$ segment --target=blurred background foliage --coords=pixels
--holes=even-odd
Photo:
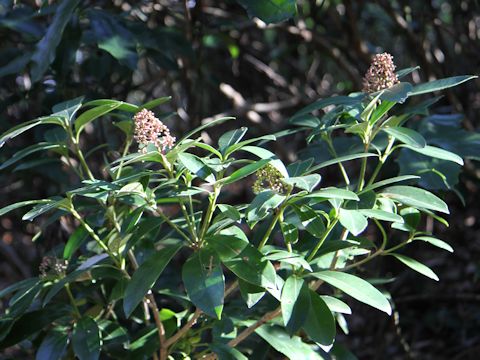
[[[54,104],[80,96],[90,99],[109,98],[140,103],[162,96],[172,95],[172,101],[163,107],[165,121],[176,135],[219,116],[232,115],[237,117],[234,127],[249,126],[253,135],[275,132],[286,128],[289,116],[302,107],[322,97],[358,91],[373,54],[385,51],[393,53],[398,69],[420,65],[408,78],[413,83],[456,75],[480,73],[480,5],[478,0],[364,0],[184,0],[129,1],[43,0],[19,1],[0,0],[0,132],[24,121],[49,113]],[[445,194],[452,212],[449,228],[436,225],[434,231],[454,246],[456,252],[451,256],[413,244],[410,251],[436,269],[441,281],[436,284],[406,270],[390,288],[397,310],[392,319],[364,307],[348,318],[350,334],[343,341],[361,359],[476,359],[480,346],[480,261],[479,170],[475,163],[480,155],[479,119],[480,93],[477,80],[447,92],[435,105],[435,113],[415,127],[433,144],[447,134],[451,141],[441,145],[467,158],[465,171],[462,175],[454,163],[426,163],[420,154],[406,151],[391,166],[399,166],[402,173],[421,173],[421,186],[442,191],[455,189]],[[15,215],[0,219],[0,288],[36,273],[41,256],[56,243],[64,241],[72,231],[72,225],[64,220],[54,224],[40,224],[47,230],[34,246],[31,239],[37,231],[36,225],[23,223]],[[59,162],[30,154],[20,165],[0,174],[0,206],[17,201],[44,197],[61,190],[67,176]],[[84,146],[93,150],[89,154],[98,162],[97,175],[101,175],[103,159],[95,159],[95,145],[106,143],[112,157],[119,156],[120,130],[104,122],[94,129],[88,128]],[[0,164],[33,141],[58,136],[56,132],[39,130],[3,146],[0,156]],[[286,161],[293,161],[306,141],[300,134],[277,142],[275,151]],[[374,277],[398,273],[399,267],[383,259],[363,269]],[[232,201],[242,201],[249,193],[239,188]],[[324,173],[325,182],[335,182],[337,173]],[[203,135],[216,139],[227,127]],[[433,230],[433,222],[426,222],[427,230]]]

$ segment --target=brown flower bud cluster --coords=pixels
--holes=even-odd
[[[283,176],[278,169],[276,169],[272,164],[268,164],[256,172],[256,180],[252,187],[253,192],[257,194],[265,190],[272,190],[278,193],[282,194],[287,192],[291,189],[290,185],[286,184],[282,181],[284,177]]]
[[[144,152],[147,144],[153,144],[164,154],[168,149],[172,148],[175,143],[176,138],[171,136],[170,131],[167,126],[162,123],[158,118],[156,118],[153,112],[146,109],[143,109],[134,115],[134,137]]]
[[[51,256],[44,256],[39,267],[40,276],[41,278],[52,277],[63,277],[65,276],[68,264],[68,261]]]
[[[373,59],[372,63],[370,67],[366,73],[363,80],[363,92],[371,93],[383,90],[391,87],[399,82],[395,70],[396,66],[393,62],[393,56],[386,52],[381,54],[376,54]]]

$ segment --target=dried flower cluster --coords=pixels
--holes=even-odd
[[[134,137],[144,151],[148,144],[154,144],[163,154],[174,145],[176,138],[171,136],[170,131],[167,126],[162,123],[158,118],[156,118],[153,112],[146,109],[143,109],[134,115]]]
[[[385,52],[381,54],[376,54],[374,57],[371,65],[364,77],[363,82],[363,91],[369,93],[378,91],[389,88],[398,83],[399,81],[395,72],[396,65],[393,62],[393,56]]]
[[[252,187],[253,193],[259,193],[264,190],[272,190],[279,193],[287,193],[290,189],[290,185],[286,184],[282,181],[283,177],[279,170],[272,165],[268,164],[256,172],[256,178],[257,178]]]
[[[68,260],[59,259],[55,257],[49,256],[44,256],[39,267],[40,277],[44,278],[52,276],[55,277],[61,277],[65,276],[66,271],[68,264]]]

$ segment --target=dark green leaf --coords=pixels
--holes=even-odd
[[[265,324],[254,331],[277,351],[285,355],[290,359],[295,359],[322,360],[323,358],[310,346],[302,341],[301,337],[288,335],[283,329],[275,325]]]
[[[240,351],[225,344],[217,343],[215,343],[209,346],[212,350],[217,356],[219,360],[247,360],[249,359],[240,352]]]
[[[126,289],[123,304],[124,311],[127,317],[129,317],[133,311],[142,300],[147,292],[152,288],[156,281],[163,271],[166,266],[183,245],[180,243],[178,244],[168,246],[156,252],[142,264],[134,273]]]
[[[462,83],[478,77],[474,75],[466,75],[462,76],[458,76],[446,78],[432,81],[414,86],[409,95],[409,96],[413,96],[441,90],[452,87],[456,86]]]
[[[344,162],[367,157],[378,156],[378,155],[371,153],[358,153],[360,154],[356,154],[341,156],[331,160],[326,161],[312,167],[308,170],[308,174],[316,171],[322,168],[336,164]]]
[[[276,274],[275,269],[269,261],[263,259],[263,254],[251,245],[247,245],[238,256],[225,261],[223,262],[227,268],[240,278],[248,282],[266,289],[276,289]]]
[[[310,291],[308,286],[302,278],[292,275],[286,281],[283,287],[281,297],[281,303],[282,315],[285,327],[288,333],[292,335],[298,331],[303,325],[307,317],[310,306]]]
[[[325,226],[322,219],[322,216],[316,213],[311,207],[305,205],[301,207],[294,207],[295,212],[299,218],[302,224],[309,233],[318,238],[322,237],[325,231]]]
[[[251,308],[261,300],[265,294],[264,288],[252,284],[241,279],[238,279],[239,286],[242,297],[245,301],[248,308]]]
[[[95,107],[84,112],[76,119],[74,123],[77,136],[83,129],[87,124],[100,117],[105,115],[119,107],[122,103],[113,103],[111,104],[106,104]]]
[[[61,360],[65,351],[69,341],[67,332],[63,329],[55,328],[48,332],[40,345],[36,354],[36,360]]]
[[[443,249],[447,251],[452,252],[454,251],[452,247],[447,243],[441,240],[428,236],[420,236],[416,237],[412,240],[418,240],[426,242],[439,248]]]
[[[411,129],[403,127],[386,127],[381,129],[396,139],[407,145],[417,148],[424,148],[426,145],[426,141],[421,134]]]
[[[186,153],[179,153],[178,158],[183,165],[192,173],[200,178],[205,180],[210,183],[215,182],[215,176],[210,168],[198,157],[192,154]]]
[[[435,211],[443,212],[448,214],[449,212],[447,204],[442,200],[428,191],[421,189],[409,186],[403,186],[399,185],[386,188],[382,190],[381,195],[388,198],[392,199],[403,204],[415,207],[423,208]]]
[[[307,175],[298,177],[293,177],[286,179],[282,180],[286,183],[296,187],[307,191],[310,192],[318,185],[321,179],[321,176],[317,174],[309,174],[311,175]]]
[[[249,224],[253,224],[261,220],[267,216],[269,210],[276,208],[284,201],[285,197],[273,191],[263,191],[256,196],[247,208],[246,213],[247,221]]]
[[[323,271],[310,274],[341,290],[347,294],[362,302],[380,310],[390,315],[391,313],[391,307],[386,297],[378,290],[368,282],[356,276],[345,273],[333,271]]]
[[[226,133],[221,136],[218,141],[218,144],[220,152],[224,155],[229,147],[232,145],[236,144],[243,138],[246,133],[248,129],[245,127],[241,127],[243,128],[233,130]]]
[[[408,148],[413,151],[420,153],[420,154],[434,158],[437,158],[442,160],[451,161],[463,166],[464,163],[462,158],[458,155],[452,152],[436,147],[428,145],[422,148],[417,148],[412,146],[404,145]]]
[[[243,6],[247,11],[249,18],[257,17],[266,23],[274,23],[283,21],[288,19],[292,17],[296,14],[296,4],[295,0],[237,0],[237,2]]]
[[[7,213],[16,209],[19,208],[30,205],[37,204],[48,204],[54,201],[49,199],[48,199],[45,199],[41,200],[32,200],[24,201],[12,204],[7,206],[0,209],[0,216],[2,216]]]
[[[335,328],[335,322],[331,311],[324,301],[318,294],[313,291],[309,290],[310,302],[310,306],[306,320],[306,321],[303,327],[310,339],[322,345],[327,346],[331,345],[335,338],[336,329]]]
[[[339,220],[342,225],[347,229],[355,236],[356,236],[363,232],[368,225],[368,222],[365,216],[358,210],[349,210],[341,208],[339,214]]]
[[[81,245],[87,240],[89,236],[88,232],[83,228],[85,227],[78,227],[70,236],[65,246],[63,254],[63,258],[69,261],[77,249],[78,250]]]
[[[33,82],[39,81],[55,58],[56,49],[60,42],[61,41],[64,30],[80,0],[65,0],[60,3],[59,4],[52,21],[45,35],[38,44],[32,58],[33,65],[32,66],[31,75]]]
[[[438,276],[428,267],[425,265],[419,262],[418,261],[406,256],[398,254],[390,254],[406,265],[412,269],[416,271],[425,276],[437,281],[439,280]]]
[[[172,97],[170,96],[166,96],[168,97],[161,97],[150,101],[140,106],[142,109],[146,109],[150,110],[171,100]]]
[[[182,270],[182,277],[185,288],[193,304],[199,308],[209,316],[220,319],[222,313],[224,300],[225,280],[221,266],[216,256],[213,252],[205,250],[200,250],[193,254],[185,263]]]
[[[100,331],[95,320],[88,316],[84,316],[76,323],[72,337],[72,344],[75,355],[81,360],[95,360],[99,359],[101,347]]]
[[[267,159],[263,160],[260,160],[247,165],[233,172],[232,174],[225,178],[220,181],[224,184],[229,184],[237,181],[245,177],[254,173],[258,170],[262,168],[268,163],[271,161]]]

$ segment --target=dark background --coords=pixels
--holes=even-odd
[[[477,0],[425,1],[353,1],[298,1],[298,13],[293,19],[269,25],[248,16],[244,8],[235,1],[121,1],[79,1],[62,34],[58,34],[59,45],[39,53],[42,39],[64,1],[0,1],[0,133],[23,121],[50,113],[53,104],[79,96],[89,99],[110,98],[140,103],[162,96],[172,95],[172,101],[162,109],[178,113],[166,122],[176,136],[220,114],[237,116],[237,120],[207,133],[214,140],[222,132],[233,127],[249,126],[251,136],[278,131],[286,127],[288,117],[302,107],[320,98],[360,90],[362,78],[374,53],[386,51],[392,54],[399,69],[420,65],[409,81],[418,82],[464,74],[480,74],[480,6]],[[393,296],[396,312],[391,318],[352,301],[354,315],[347,316],[351,334],[338,338],[360,359],[477,359],[480,348],[480,229],[479,188],[480,170],[474,161],[467,160],[457,188],[466,200],[464,205],[454,193],[444,194],[451,209],[450,228],[427,222],[426,227],[455,248],[453,254],[414,243],[407,252],[432,267],[441,279],[437,283],[384,258],[374,261],[362,270],[372,276],[396,277],[396,281],[387,286]],[[12,213],[0,219],[0,288],[24,278],[36,275],[41,256],[54,245],[65,241],[72,229],[67,221],[50,224],[21,222],[21,213]],[[46,197],[64,190],[71,179],[58,162],[34,154],[25,170],[9,168],[0,173],[0,207],[17,201]],[[475,80],[444,92],[444,97],[435,106],[443,112],[465,114],[461,126],[472,132],[479,129],[480,102],[479,81]],[[121,134],[105,122],[95,131],[88,131],[83,146],[90,148],[107,141],[109,156],[116,157]],[[44,136],[41,129],[20,137],[1,148],[0,162]],[[275,150],[284,161],[292,161],[306,141],[301,135],[277,142]],[[101,176],[102,158],[92,154],[96,175]],[[45,234],[32,244],[32,238],[40,226],[47,228]],[[335,175],[326,173],[323,181],[335,182]],[[237,200],[244,201],[244,191],[239,188]]]

